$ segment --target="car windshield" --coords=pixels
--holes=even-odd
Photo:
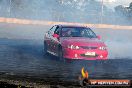
[[[83,27],[63,27],[61,31],[61,37],[84,37],[93,38],[97,38],[96,34],[89,28]]]

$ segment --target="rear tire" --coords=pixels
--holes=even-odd
[[[45,56],[47,53],[47,44],[48,43],[44,42],[44,47],[43,52]]]

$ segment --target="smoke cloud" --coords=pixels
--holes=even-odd
[[[102,41],[104,41],[107,46],[109,53],[109,59],[118,59],[116,58],[121,59],[128,58],[132,58],[132,53],[131,55],[132,49],[132,38],[131,40],[132,34],[132,30],[121,30],[105,29],[94,29],[94,30],[96,33],[97,34],[102,36]]]
[[[27,0],[1,0],[0,3],[0,12],[1,10],[0,16],[7,17],[21,18],[28,19],[42,20],[57,21],[73,22],[90,23],[99,23],[114,24],[127,25],[131,25],[131,24],[130,20],[125,17],[124,15],[120,14],[116,14],[116,12],[115,12],[104,4],[103,8],[102,10],[102,6],[101,2],[100,2],[96,0],[31,0],[33,1]],[[103,13],[102,11],[103,9]]]
[[[115,41],[107,41],[105,42],[108,47],[109,54],[109,58],[112,59],[118,59],[116,58],[121,59],[123,59],[128,58],[126,59],[130,58],[129,59],[131,58],[132,60],[132,53],[131,55],[132,49],[132,42],[128,41],[119,41],[113,40]]]

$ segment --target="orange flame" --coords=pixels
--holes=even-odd
[[[82,76],[84,78],[88,78],[89,76],[88,71],[84,71],[84,66],[81,70]]]

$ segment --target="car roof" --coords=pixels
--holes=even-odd
[[[65,27],[79,27],[84,28],[88,28],[90,27],[79,25],[63,25],[59,24],[58,26]]]

